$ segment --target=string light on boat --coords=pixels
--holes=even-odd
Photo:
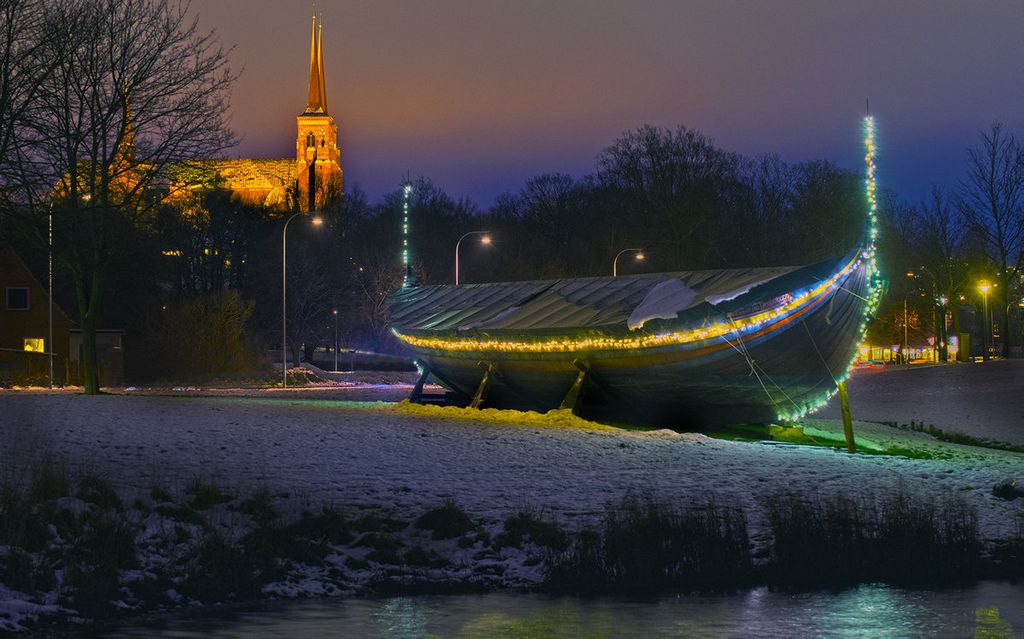
[[[864,314],[859,329],[859,340],[863,341],[866,336],[868,320],[878,308],[882,291],[882,281],[876,258],[876,242],[878,235],[878,203],[877,199],[875,123],[873,116],[867,116],[864,121],[866,154],[865,158],[866,170],[865,189],[869,221],[868,246],[861,255],[861,260],[866,262],[868,285]],[[836,393],[839,388],[830,388],[823,397],[806,404],[801,409],[789,414],[779,414],[778,418],[783,421],[795,421],[825,406]],[[848,378],[852,371],[858,355],[856,351],[841,375],[836,378],[837,386]]]
[[[766,327],[771,323],[781,322],[811,309],[838,289],[841,281],[862,263],[856,256],[845,267],[828,279],[813,288],[797,292],[776,307],[750,316],[695,329],[663,333],[644,334],[633,337],[596,336],[592,337],[523,341],[495,338],[467,337],[463,338],[441,337],[424,337],[404,334],[392,328],[396,337],[414,347],[448,351],[474,352],[553,353],[572,353],[599,350],[622,350],[682,345],[701,341],[750,333]]]

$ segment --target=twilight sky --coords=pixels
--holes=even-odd
[[[790,161],[829,157],[845,167],[859,168],[862,160],[860,121],[868,97],[880,128],[880,182],[914,201],[926,195],[932,183],[954,186],[978,131],[999,119],[1016,135],[1024,134],[1024,1],[1018,0],[694,1],[530,0],[321,0],[317,6],[325,19],[324,50],[328,105],[337,122],[346,185],[361,183],[373,200],[399,183],[407,171],[428,177],[454,197],[466,196],[487,207],[500,192],[517,190],[532,176],[551,171],[579,176],[593,171],[596,155],[622,133],[646,123],[672,127],[681,123],[710,135],[721,147],[751,155],[773,151]],[[203,28],[217,28],[223,43],[237,45],[231,59],[244,71],[234,90],[232,125],[243,138],[236,152],[239,157],[294,157],[295,117],[305,108],[311,4],[286,0],[193,0]]]

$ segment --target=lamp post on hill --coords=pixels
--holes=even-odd
[[[992,287],[987,280],[982,280],[978,286],[978,290],[983,294],[983,361],[989,361],[989,346],[991,327],[991,323],[989,320],[987,298],[988,294]]]
[[[47,292],[48,298],[48,335],[46,343],[46,347],[48,362],[48,388],[52,391],[54,382],[53,341],[53,258],[53,204],[51,200],[49,207],[48,216],[48,288]]]
[[[460,246],[463,239],[475,235],[481,235],[480,244],[487,246],[491,245],[492,239],[487,231],[472,231],[466,233],[460,237],[456,244],[455,251],[455,287],[460,285],[459,258]]]
[[[339,345],[338,338],[338,312],[336,308],[332,311],[334,318],[335,331],[334,340],[334,372],[338,372],[338,349]]]
[[[290,223],[295,217],[311,215],[307,212],[299,212],[290,216],[285,223],[282,234],[282,353],[283,375],[283,388],[287,388],[287,359],[288,355],[287,346],[287,307],[286,294],[287,288],[286,281],[287,259],[287,231]],[[312,216],[311,221],[314,226],[320,226],[324,220],[315,212]]]
[[[637,261],[643,261],[646,257],[642,248],[629,248],[619,251],[613,260],[613,277],[617,277],[617,264],[619,257],[628,252],[635,252],[636,254],[634,259]]]

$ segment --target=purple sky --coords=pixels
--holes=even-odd
[[[397,185],[407,171],[430,178],[454,197],[466,196],[487,207],[500,192],[518,190],[529,177],[550,171],[578,176],[593,171],[595,156],[623,132],[647,123],[663,126],[685,125],[710,135],[720,146],[747,154],[777,152],[789,161],[828,157],[847,167],[859,167],[862,156],[860,122],[867,96],[880,128],[880,181],[911,200],[925,196],[932,182],[954,186],[977,131],[998,119],[1019,135],[1024,129],[1024,2],[915,0],[830,2],[819,0],[764,1],[446,0],[321,0],[318,6],[325,19],[324,52],[329,108],[337,121],[346,184],[360,183],[373,199]],[[233,126],[242,137],[238,157],[293,157],[296,116],[305,106],[311,4],[281,0],[203,0],[192,3],[204,28],[216,28],[224,42],[235,44],[234,63],[245,71],[235,87]]]

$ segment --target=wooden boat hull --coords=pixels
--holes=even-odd
[[[847,270],[828,287],[797,308],[753,329],[685,343],[629,348],[563,350],[559,352],[519,352],[507,350],[438,347],[434,344],[407,343],[417,359],[439,382],[468,400],[478,393],[486,370],[491,369],[482,404],[489,407],[544,411],[560,407],[583,369],[587,371],[582,399],[575,407],[580,415],[607,420],[664,424],[680,427],[709,426],[726,422],[763,422],[802,412],[836,389],[837,379],[844,375],[855,354],[862,330],[869,293],[868,265],[854,253],[851,261],[840,262]]]

